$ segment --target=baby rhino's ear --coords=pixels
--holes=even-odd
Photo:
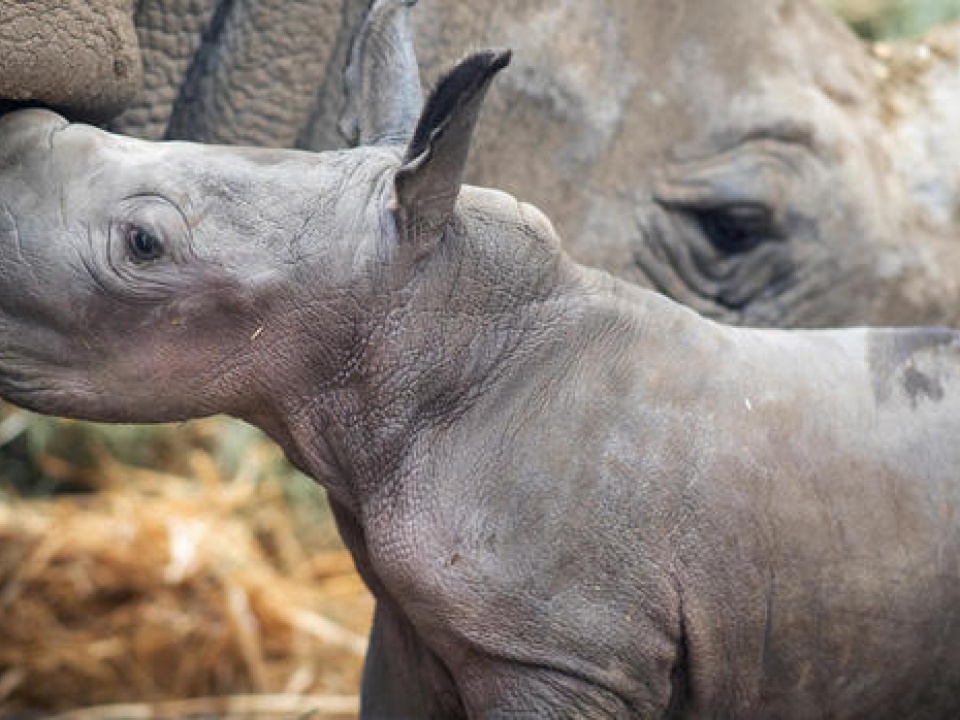
[[[460,189],[473,132],[485,94],[494,76],[510,63],[511,52],[488,50],[468,56],[442,79],[426,103],[395,181],[398,228],[402,242],[417,244],[419,254],[427,254],[440,239],[452,215]]]

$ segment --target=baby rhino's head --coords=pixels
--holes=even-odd
[[[401,287],[443,233],[455,207],[468,147],[479,106],[491,78],[508,62],[508,54],[487,52],[466,59],[441,83],[413,130],[396,132],[418,114],[409,107],[361,105],[362,148],[327,154],[146,142],[113,135],[89,126],[72,124],[46,110],[22,110],[0,118],[0,396],[40,412],[107,421],[153,422],[224,412],[250,418],[262,409],[279,383],[297,383],[308,367],[313,382],[323,382],[343,371],[364,339],[364,325],[374,313],[388,312],[391,289]],[[409,98],[419,111],[419,94]]]

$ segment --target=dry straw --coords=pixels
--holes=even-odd
[[[356,716],[356,693],[372,605],[345,551],[305,544],[276,485],[223,481],[198,457],[199,483],[106,462],[105,475],[125,475],[126,482],[105,482],[107,489],[94,494],[37,501],[16,499],[0,504],[0,718],[68,712],[64,719],[229,717],[298,718],[345,718]]]

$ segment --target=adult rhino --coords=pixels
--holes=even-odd
[[[362,696],[364,718],[678,718],[713,717],[956,718],[960,712],[960,477],[960,335],[928,330],[772,331],[722,327],[664,298],[573,262],[541,212],[500,192],[461,186],[469,142],[485,89],[508,55],[491,51],[470,56],[441,82],[423,109],[403,67],[375,43],[356,66],[361,148],[320,154],[144,142],[69,123],[49,111],[23,110],[0,119],[0,395],[39,411],[107,421],[164,421],[226,411],[260,426],[329,491],[340,529],[378,603]],[[383,2],[385,38],[400,37],[398,7]],[[382,87],[406,86],[400,103],[383,103]]]

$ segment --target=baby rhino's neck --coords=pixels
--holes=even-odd
[[[454,218],[437,248],[425,260],[411,284],[402,290],[409,298],[385,316],[370,338],[352,384],[319,392],[293,417],[283,418],[282,443],[300,467],[324,483],[339,502],[359,515],[367,500],[405,472],[406,453],[420,437],[468,417],[479,398],[485,398],[484,412],[496,412],[497,397],[509,398],[500,386],[537,379],[591,343],[593,334],[608,334],[623,314],[623,327],[633,331],[641,298],[606,274],[580,267],[565,254],[549,221],[539,211],[502,193],[465,187]]]

